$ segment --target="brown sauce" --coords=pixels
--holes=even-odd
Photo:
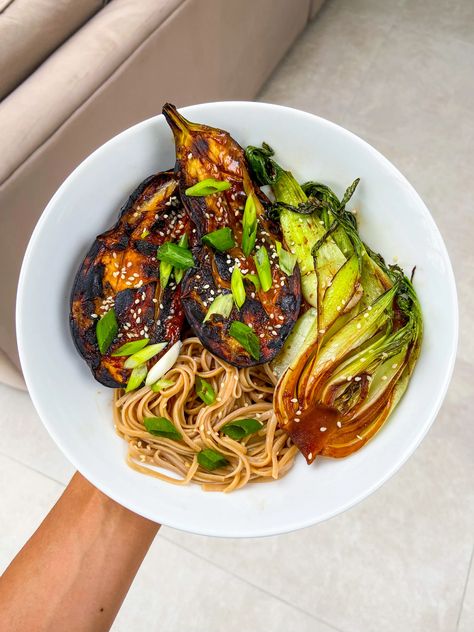
[[[299,422],[294,421],[291,425],[290,432],[291,438],[306,458],[308,463],[311,463],[329,441],[331,436],[338,430],[337,423],[341,417],[340,413],[334,408],[329,407],[322,404],[315,404],[314,406],[302,411]]]

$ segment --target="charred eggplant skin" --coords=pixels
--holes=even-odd
[[[182,300],[187,320],[206,348],[230,364],[240,367],[245,367],[268,362],[278,353],[297,319],[301,302],[301,286],[298,267],[289,277],[279,269],[275,241],[283,241],[278,225],[266,217],[262,203],[266,196],[252,183],[242,147],[225,131],[204,125],[192,123],[183,118],[171,104],[165,104],[163,112],[173,132],[176,149],[176,171],[179,175],[179,187],[183,204],[195,227],[198,241],[193,252],[197,265],[185,274],[182,285]],[[268,291],[257,290],[251,282],[245,281],[246,300],[240,310],[234,307],[228,319],[215,316],[204,322],[209,306],[217,295],[230,291],[230,275],[235,266],[239,266],[243,274],[257,274],[253,257],[257,247],[265,246],[270,257],[272,285]],[[255,200],[258,220],[256,245],[249,257],[241,249],[243,209],[249,195]],[[255,360],[229,333],[230,323],[239,320],[252,328],[260,342],[260,357]],[[203,235],[223,227],[231,227],[236,246],[224,253],[217,252],[200,241]],[[186,196],[187,188],[207,178],[229,182],[230,189],[203,197]]]
[[[149,177],[136,188],[120,210],[118,220],[113,227],[96,238],[78,270],[72,288],[70,304],[70,327],[73,340],[77,349],[89,366],[95,378],[106,387],[124,387],[131,372],[123,367],[125,358],[112,356],[113,351],[126,342],[147,337],[153,342],[169,341],[168,347],[179,339],[184,320],[184,313],[181,301],[181,286],[171,282],[164,290],[159,285],[159,262],[156,258],[157,248],[166,241],[178,239],[185,232],[189,232],[191,239],[190,221],[183,209],[178,194],[178,181],[173,172],[163,172]],[[114,308],[119,328],[116,336],[106,354],[101,355],[97,344],[96,329],[97,321],[110,307]]]

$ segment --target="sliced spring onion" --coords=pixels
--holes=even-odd
[[[231,289],[233,298],[236,305],[240,310],[246,299],[246,294],[241,271],[239,267],[235,265],[232,273],[231,280]]]
[[[212,178],[207,178],[186,189],[184,193],[188,196],[205,196],[214,194],[223,191],[228,190],[231,186],[229,182],[224,181],[216,180]]]
[[[282,271],[289,276],[293,273],[294,268],[296,264],[297,259],[296,255],[292,254],[283,248],[282,244],[278,240],[276,243],[276,248],[279,260],[279,266]]]
[[[216,297],[210,305],[203,322],[207,322],[213,314],[220,315],[224,317],[224,318],[228,318],[232,310],[233,306],[233,297],[231,293],[227,294],[222,294]]]
[[[132,391],[136,389],[141,385],[147,374],[147,369],[146,364],[141,364],[133,369],[128,380],[126,387],[126,392]]]
[[[177,284],[180,283],[184,275],[184,270],[175,267],[174,270],[174,274],[175,280]],[[178,241],[178,246],[184,248],[188,248],[188,237],[187,233],[184,233],[180,238]]]
[[[165,289],[169,281],[170,276],[173,268],[172,264],[167,261],[162,260],[164,261],[160,261],[160,267],[159,271],[160,279],[160,287],[163,291]]]
[[[168,343],[166,342],[162,342],[157,344],[149,345],[144,348],[130,356],[124,363],[124,367],[128,369],[132,369],[140,365],[145,363],[164,349]]]
[[[248,419],[241,419],[235,420],[224,425],[221,429],[222,433],[230,437],[230,438],[238,441],[249,435],[257,432],[263,428],[263,424],[255,419],[250,418]]]
[[[145,427],[148,432],[153,435],[163,437],[174,440],[181,440],[181,433],[179,432],[171,421],[164,417],[146,417],[143,421]]]
[[[245,255],[249,256],[255,245],[257,228],[257,207],[253,192],[247,198],[245,205],[242,221],[242,249]]]
[[[115,311],[112,307],[100,319],[97,323],[96,330],[96,334],[99,350],[102,355],[106,353],[118,331],[118,326]]]
[[[154,392],[159,392],[164,389],[168,388],[174,385],[175,383],[173,380],[162,378],[150,386],[151,390]]]
[[[246,351],[256,360],[258,360],[260,356],[260,345],[258,337],[255,334],[252,329],[245,324],[239,321],[232,321],[229,331],[230,336],[237,340]]]
[[[211,384],[199,376],[196,376],[195,387],[196,393],[201,400],[207,405],[210,405],[214,403],[216,399],[216,394]]]
[[[182,344],[179,340],[166,351],[166,352],[154,365],[150,370],[147,376],[146,385],[149,386],[155,383],[173,367],[179,355]]]
[[[265,292],[269,290],[272,286],[272,273],[269,259],[267,250],[265,246],[261,246],[257,251],[254,259],[262,289]]]
[[[243,276],[244,279],[250,281],[254,286],[256,291],[258,291],[261,289],[261,285],[257,274],[249,273],[244,275]]]
[[[166,261],[176,268],[185,270],[195,265],[195,263],[191,251],[171,242],[167,242],[158,248],[157,253],[157,258],[162,261]]]
[[[199,452],[197,456],[197,460],[200,466],[209,471],[211,471],[220,467],[227,465],[228,461],[223,455],[216,451],[208,448]]]
[[[147,338],[137,340],[126,343],[120,347],[111,354],[113,357],[120,356],[129,356],[142,349],[149,344],[150,340]]]
[[[223,252],[232,248],[236,245],[232,232],[232,231],[229,227],[225,227],[207,234],[202,237],[202,242],[222,252]]]

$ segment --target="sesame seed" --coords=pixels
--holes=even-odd
[[[113,259],[114,258],[116,258],[117,257],[116,252],[112,252]]]
[[[137,318],[136,319],[136,323],[139,324],[140,324],[141,320],[141,318],[139,317]]]
[[[357,382],[361,381],[362,378],[358,376],[353,379]]]
[[[349,382],[352,380],[352,376],[348,376],[347,379],[348,383]]]
[[[298,399],[296,398],[292,398],[290,401],[293,403],[298,403]]]
[[[362,440],[362,437],[361,436],[357,434],[357,436],[356,434],[357,439]]]
[[[398,366],[398,364],[394,363],[391,368],[396,369]]]
[[[361,329],[361,323],[357,323],[357,329]]]
[[[313,456],[311,451],[308,455],[308,460],[311,460]]]
[[[193,158],[193,154],[190,152],[189,152],[187,157],[189,158],[187,159],[191,159]]]
[[[96,313],[92,313],[91,316],[93,318],[98,318],[98,315]]]
[[[297,410],[295,414],[299,416],[303,415],[302,414],[302,411],[301,410]]]
[[[384,381],[387,380],[387,376],[385,375],[380,378]]]
[[[364,318],[368,318],[369,314],[367,312],[365,313],[364,314]]]
[[[338,428],[341,428],[342,427],[342,423],[339,421],[337,421],[336,424]]]
[[[321,427],[320,426],[320,430],[321,432],[325,432],[327,429],[327,427],[323,427],[325,426]]]
[[[293,420],[294,422],[299,423],[300,421],[301,420],[297,417],[296,416]]]

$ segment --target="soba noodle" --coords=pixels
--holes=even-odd
[[[203,347],[198,338],[191,337],[184,340],[180,355],[175,365],[166,375],[174,384],[156,393],[146,386],[134,392],[126,393],[119,389],[115,392],[114,418],[117,432],[128,444],[127,462],[133,469],[177,485],[185,485],[191,481],[200,484],[205,491],[232,491],[252,482],[269,481],[283,477],[292,466],[297,450],[286,432],[278,428],[272,402],[276,378],[268,365],[238,369],[215,357]],[[237,442],[219,431],[227,422],[253,417],[263,424],[262,430]],[[148,433],[143,423],[145,417],[164,417],[172,421],[183,438],[180,442]],[[228,465],[209,472],[198,465],[197,458],[198,451],[208,447],[222,454],[229,461]],[[194,384],[197,374],[212,385],[217,396],[214,404],[206,405],[195,394]],[[163,469],[174,475],[163,474]]]

